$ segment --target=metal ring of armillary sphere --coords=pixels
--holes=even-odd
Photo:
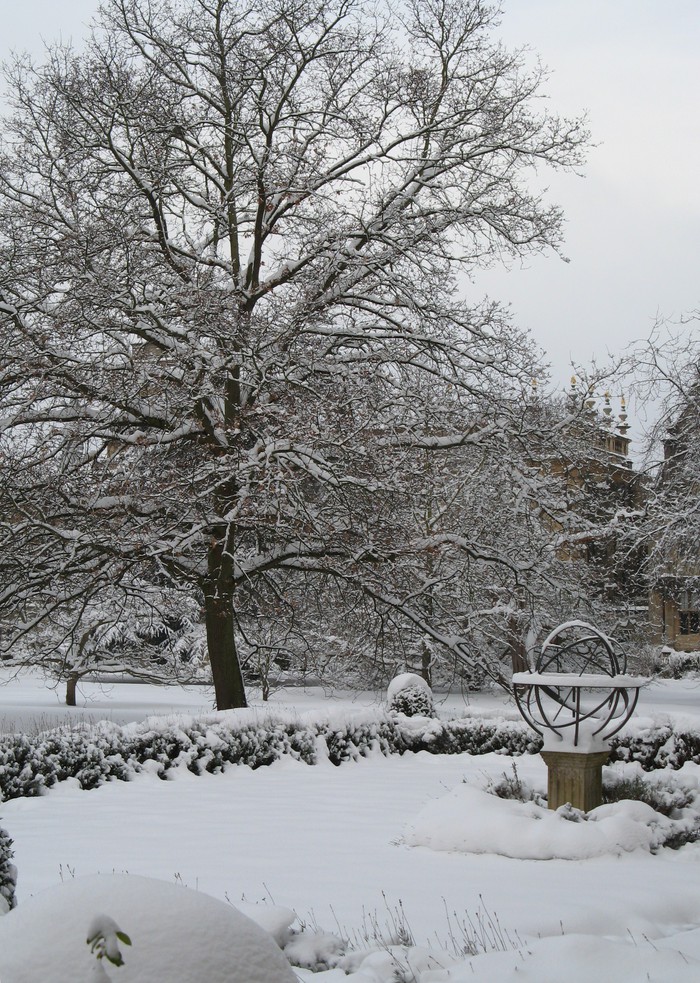
[[[543,737],[548,730],[559,738],[563,746],[578,748],[583,744],[603,744],[622,728],[634,711],[641,687],[649,680],[645,678],[626,675],[626,657],[618,643],[591,625],[580,621],[571,621],[559,626],[545,640],[533,671],[517,673],[513,676],[514,695],[519,711],[529,725]]]

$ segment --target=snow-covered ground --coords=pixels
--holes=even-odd
[[[652,854],[644,847],[628,851],[630,837],[589,859],[513,859],[490,833],[508,812],[483,813],[478,794],[462,792],[463,779],[476,786],[510,771],[512,759],[504,756],[435,756],[422,753],[386,758],[378,756],[336,768],[326,762],[312,767],[288,759],[255,771],[243,766],[199,778],[181,768],[167,783],[145,773],[129,783],[112,783],[86,793],[67,781],[40,798],[12,800],[1,804],[1,823],[15,840],[19,904],[60,882],[97,873],[126,872],[184,884],[221,900],[271,903],[293,909],[306,926],[358,940],[405,919],[416,943],[443,954],[462,944],[461,922],[467,922],[466,934],[488,936],[487,925],[496,917],[505,951],[476,956],[449,970],[423,964],[401,979],[418,983],[471,980],[603,981],[700,980],[700,843]],[[60,707],[59,694],[29,675],[0,688],[0,730],[44,727],[67,715],[135,721],[155,712],[210,710],[211,696],[204,690],[177,691],[136,685],[82,686],[83,706],[71,712]],[[700,727],[700,690],[695,683],[667,681],[644,692],[641,715],[692,717]],[[397,966],[397,953],[378,953],[367,965],[317,974],[318,983],[389,983]],[[273,704],[303,710],[377,700],[371,695],[335,697],[316,691],[285,690],[275,693]],[[546,786],[545,767],[538,755],[516,759],[519,775],[533,786]],[[475,838],[437,843],[430,836],[455,825],[461,807]],[[515,710],[494,695],[470,698],[470,712],[515,714]],[[523,820],[503,818],[502,836],[518,839]],[[9,983],[2,971],[2,937],[12,926],[13,912],[0,920],[0,980]],[[440,713],[457,713],[465,700],[451,696]],[[139,925],[121,925],[137,944]],[[689,765],[685,770],[690,782],[697,780],[700,769]],[[557,855],[586,857],[575,845]],[[479,843],[500,853],[472,852]],[[122,969],[112,969],[113,980],[127,979]],[[566,837],[576,836],[576,824],[568,824]]]
[[[78,686],[77,707],[65,707],[65,686],[33,673],[16,673],[0,663],[0,733],[17,731],[34,732],[63,724],[72,720],[93,720],[106,719],[121,723],[143,720],[152,714],[209,712],[214,706],[213,690],[205,686],[183,688],[131,683],[82,681]],[[640,693],[637,716],[668,714],[676,719],[692,718],[700,725],[700,680],[669,680],[656,681]],[[376,705],[384,701],[384,693],[338,691],[316,687],[284,687],[273,690],[268,706],[290,708],[301,711],[330,707],[347,708]],[[488,715],[502,715],[512,719],[521,719],[511,699],[499,691],[489,692],[434,694],[436,707],[442,716],[457,716],[465,712]],[[265,706],[253,691],[248,694],[253,705]]]

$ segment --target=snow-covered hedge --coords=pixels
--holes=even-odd
[[[274,719],[236,721],[230,714],[217,718],[188,718],[182,721],[155,718],[138,725],[120,726],[103,721],[92,727],[61,728],[31,737],[24,735],[7,735],[0,739],[0,795],[5,799],[37,795],[58,782],[70,778],[77,779],[83,789],[91,789],[110,779],[128,780],[146,767],[163,778],[172,767],[185,767],[196,773],[219,771],[228,764],[246,764],[254,768],[269,764],[286,754],[314,764],[316,736],[314,729]]]
[[[675,770],[680,768],[687,762],[700,763],[700,731],[683,730],[675,730],[669,725],[664,725],[635,730],[628,728],[611,740],[611,761],[639,762],[646,771],[669,767]]]
[[[319,718],[259,714],[254,711],[235,711],[199,717],[165,717],[123,726],[104,721],[96,725],[57,729],[32,737],[22,734],[0,737],[0,795],[4,799],[38,795],[58,782],[72,777],[86,790],[110,780],[127,780],[146,769],[165,779],[171,768],[185,767],[196,774],[219,771],[231,764],[245,764],[255,769],[287,755],[313,765],[323,756],[336,765],[375,753],[386,755],[423,751],[438,754],[483,754],[492,752],[513,755],[537,753],[542,745],[538,737],[521,722],[473,717],[445,721],[376,709]],[[663,726],[625,732],[612,740],[611,761],[638,761],[645,770],[680,767],[687,761],[700,762],[700,733]]]

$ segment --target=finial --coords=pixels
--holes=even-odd
[[[626,409],[626,403],[625,396],[621,394],[621,410],[619,416],[618,430],[624,437],[631,426],[626,422],[628,417]]]

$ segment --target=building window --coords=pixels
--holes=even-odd
[[[679,626],[681,635],[696,634],[700,633],[700,611],[696,610],[679,610]]]
[[[678,606],[678,619],[681,635],[695,635],[700,634],[700,595],[697,589],[693,590],[685,590],[681,592],[680,603]]]

